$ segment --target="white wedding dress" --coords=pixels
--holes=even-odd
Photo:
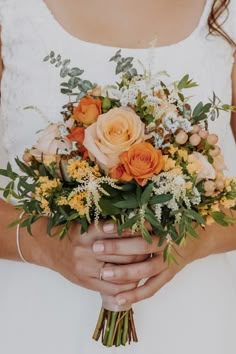
[[[78,66],[85,70],[84,77],[100,84],[115,82],[114,65],[108,61],[119,48],[110,47],[86,42],[72,36],[56,21],[42,0],[0,0],[0,23],[2,27],[2,54],[5,67],[1,85],[1,130],[3,147],[6,151],[6,157],[1,152],[1,167],[5,166],[6,159],[12,161],[16,155],[21,156],[24,149],[32,145],[36,138],[35,132],[46,126],[47,120],[56,121],[60,119],[60,108],[67,100],[60,92],[59,85],[61,81],[58,69],[41,60],[52,50],[66,58],[70,58],[73,66]],[[152,298],[134,306],[139,343],[125,348],[111,348],[108,353],[163,354],[236,354],[235,332],[236,328],[236,273],[228,253],[209,257],[190,264]],[[101,303],[100,295],[70,283],[60,275],[50,270],[33,265],[1,260],[0,265],[0,354],[100,354],[109,351],[91,339]],[[205,8],[197,28],[185,39],[175,44],[150,50],[144,49],[122,49],[123,56],[133,56],[155,71],[166,70],[174,80],[179,79],[187,72],[201,85],[191,91],[195,101],[204,100],[212,96],[213,90],[226,104],[231,102],[231,74],[233,62],[233,50],[225,40],[219,37],[207,36],[207,18],[213,0],[207,0]],[[225,155],[229,173],[236,175],[236,150],[230,127],[230,114],[222,113],[220,119],[211,123],[212,130],[220,135],[220,143]],[[236,0],[231,0],[230,15],[224,27],[236,42]],[[23,110],[27,106],[36,106],[41,113],[34,110]]]

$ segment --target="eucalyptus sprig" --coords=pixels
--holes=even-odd
[[[82,97],[86,96],[88,92],[97,86],[97,85],[88,80],[83,80],[81,77],[84,72],[85,71],[77,67],[70,67],[71,60],[69,59],[62,60],[61,54],[56,55],[54,51],[51,51],[49,55],[44,58],[44,62],[48,62],[53,65],[57,68],[60,68],[60,77],[68,80],[61,83],[61,93],[66,95],[70,97],[75,95],[75,102],[78,102]]]

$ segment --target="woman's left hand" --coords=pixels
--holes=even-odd
[[[211,253],[212,245],[212,238],[208,236],[208,232],[203,230],[198,230],[201,239],[187,239],[184,246],[173,246],[172,250],[178,264],[173,264],[168,266],[167,262],[163,262],[163,254],[164,246],[158,248],[158,236],[152,236],[153,241],[152,244],[147,243],[143,238],[139,236],[125,237],[96,241],[93,246],[93,250],[97,255],[98,259],[106,262],[107,257],[110,261],[112,256],[139,255],[147,255],[146,260],[136,263],[128,264],[124,265],[106,264],[103,270],[102,276],[103,280],[117,284],[138,282],[146,278],[145,283],[132,290],[118,294],[116,297],[117,304],[134,303],[143,300],[152,296],[162,287],[174,277],[180,270],[193,261],[207,256]],[[151,257],[147,256],[152,255]]]

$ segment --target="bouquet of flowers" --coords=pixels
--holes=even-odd
[[[218,136],[208,132],[208,119],[215,120],[222,110],[227,111],[235,108],[231,106],[222,104],[215,94],[207,103],[199,102],[193,109],[183,91],[198,85],[187,75],[177,82],[167,84],[161,78],[161,74],[152,74],[144,69],[139,74],[132,57],[124,58],[119,50],[109,61],[116,63],[116,74],[120,76],[117,85],[101,87],[87,80],[82,79],[83,70],[76,67],[70,68],[70,60],[63,60],[52,51],[44,60],[60,68],[60,74],[64,81],[61,85],[61,92],[67,96],[68,100],[62,111],[63,119],[46,127],[33,147],[26,150],[22,159],[16,158],[16,162],[23,174],[16,173],[8,162],[7,168],[0,170],[1,174],[10,178],[10,182],[3,190],[4,197],[8,200],[12,197],[18,200],[17,208],[25,212],[25,219],[14,221],[12,225],[20,224],[31,232],[31,225],[44,215],[48,217],[47,233],[51,235],[55,226],[61,226],[55,235],[64,238],[72,222],[80,223],[82,232],[86,232],[90,223],[98,224],[100,219],[113,219],[116,224],[119,236],[126,229],[131,229],[133,233],[138,233],[148,242],[152,242],[151,234],[158,236],[158,246],[165,245],[163,256],[166,262],[176,262],[172,250],[175,245],[182,245],[187,237],[198,237],[197,227],[216,222],[225,227],[236,222],[226,209],[236,209],[236,180],[224,176],[225,163],[218,143]],[[97,341],[101,336],[104,346],[124,345],[128,342],[137,341],[132,308],[114,308],[106,305],[105,299],[93,337]]]

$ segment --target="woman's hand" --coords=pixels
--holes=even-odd
[[[158,249],[158,238],[155,236],[152,237],[153,241],[152,244],[147,243],[141,236],[117,239],[107,239],[96,241],[93,246],[94,253],[101,257],[117,256],[136,255],[145,255],[149,254],[153,256],[142,262],[124,265],[107,265],[102,270],[102,278],[106,281],[116,284],[124,283],[133,284],[138,282],[143,279],[147,279],[144,284],[136,288],[126,291],[122,291],[116,298],[117,304],[134,303],[143,300],[152,296],[162,287],[168,282],[184,267],[189,263],[197,259],[202,258],[210,254],[212,249],[212,237],[208,236],[206,231],[198,230],[201,235],[200,239],[188,239],[183,247],[175,246],[172,250],[178,264],[173,264],[169,267],[167,263],[163,261],[163,254],[164,246]]]
[[[49,268],[59,273],[72,282],[86,288],[100,292],[106,295],[116,295],[122,292],[127,291],[137,286],[137,282],[131,282],[120,284],[116,284],[100,280],[100,274],[105,262],[124,264],[124,263],[137,262],[144,259],[147,256],[111,255],[98,258],[92,250],[92,244],[97,240],[112,236],[105,233],[101,227],[99,232],[93,224],[89,228],[88,233],[80,235],[80,226],[74,223],[69,230],[68,234],[62,241],[57,237],[49,237],[46,233],[47,218],[42,218],[32,226],[33,237],[28,235],[26,229],[21,229],[21,246],[23,255],[29,262]],[[102,224],[103,227],[106,231],[106,224]]]

